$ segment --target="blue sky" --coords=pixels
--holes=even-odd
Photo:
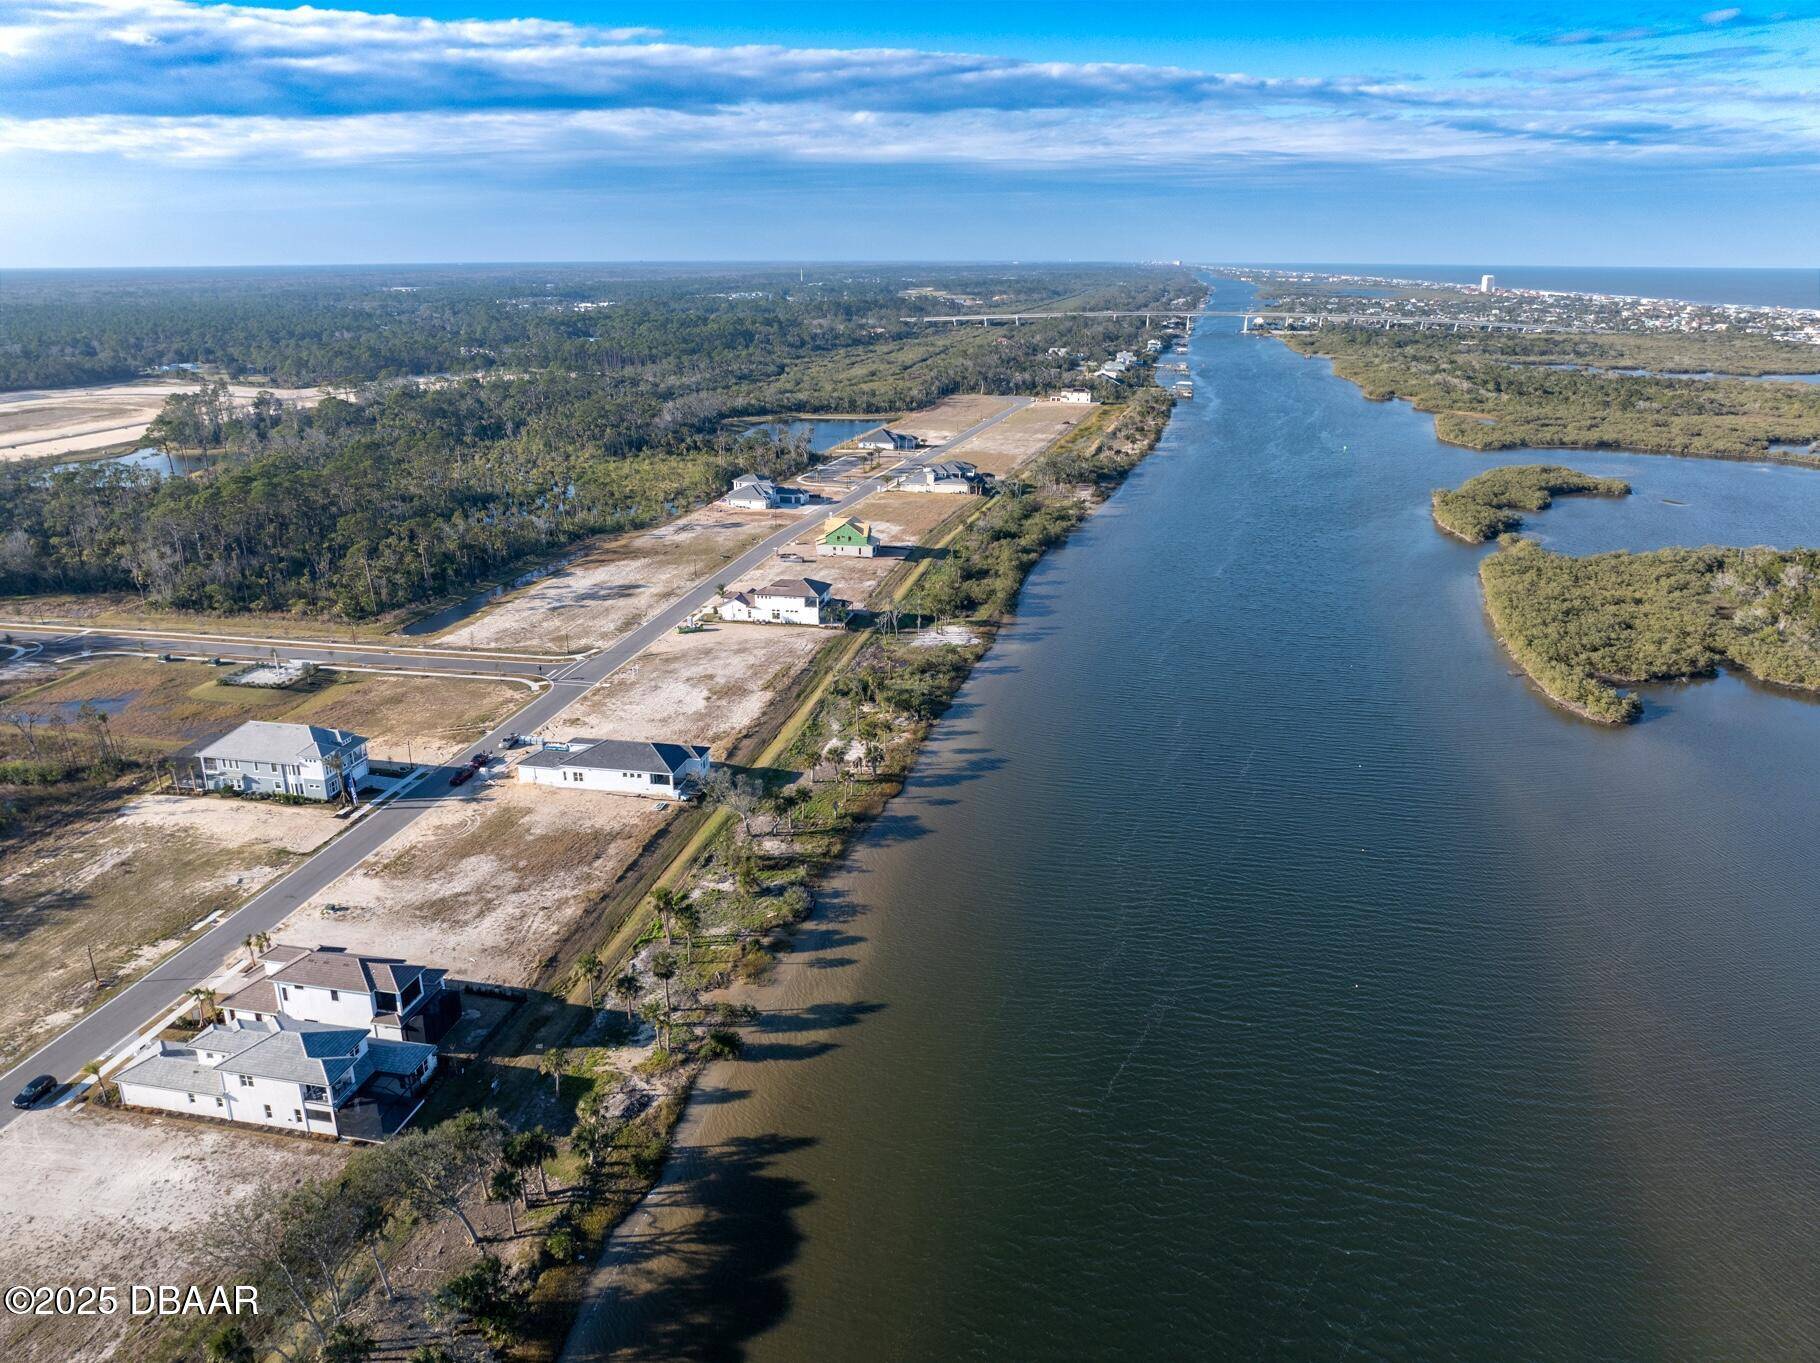
[[[424,260],[1038,258],[1820,266],[1820,0],[1763,7],[1659,4],[1230,3],[1151,8],[1077,3],[864,5],[575,3],[515,0],[290,8],[171,0],[0,0],[0,267]]]

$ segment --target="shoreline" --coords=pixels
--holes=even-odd
[[[616,1310],[615,1275],[649,1261],[628,1239],[634,1224],[649,1225],[654,1219],[650,1203],[687,1168],[696,1146],[689,1141],[713,1108],[705,1098],[739,1061],[735,1057],[705,1061],[674,1091],[677,1110],[666,1135],[665,1163],[652,1182],[607,1229],[586,1265],[586,1278],[573,1299],[569,1325],[555,1358],[578,1361],[595,1353],[575,1347],[577,1339],[598,1312]],[[766,1015],[761,1001],[773,1000],[795,980],[808,976],[806,938],[829,908],[822,896],[830,882],[850,869],[871,828],[887,814],[921,760],[940,714],[918,732],[903,766],[872,786],[847,836],[835,852],[819,859],[803,883],[811,897],[807,913],[765,936],[766,948],[775,956],[760,975],[736,977],[713,993],[718,1004],[759,1007],[759,1017]],[[1014,618],[1028,572],[1111,500],[1132,471],[1155,451],[1173,416],[1174,400],[1170,399],[1161,422],[1145,434],[1136,455],[1092,486],[1084,513],[1019,576],[1018,595],[1006,610],[965,624],[974,637],[971,661],[942,702],[943,714],[977,669],[991,656],[1003,628]],[[689,1210],[676,1202],[657,1209],[672,1214]],[[793,712],[778,729],[781,739],[797,717]],[[1116,422],[1104,432],[1106,445],[1119,430]],[[956,529],[954,539],[966,533],[971,517]],[[847,666],[857,666],[864,644]]]

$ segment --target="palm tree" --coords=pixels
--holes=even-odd
[[[209,1015],[215,1009],[219,996],[215,990],[206,986],[199,986],[185,991],[184,997],[192,1001],[197,1013],[197,1025],[199,1029],[206,1024]]]
[[[541,1195],[547,1199],[549,1195],[547,1176],[543,1163],[557,1153],[556,1145],[542,1126],[536,1126],[509,1139],[506,1145],[506,1159],[510,1167],[521,1171],[534,1169],[538,1173]]]
[[[550,1075],[553,1080],[553,1091],[559,1102],[561,1095],[561,1080],[567,1064],[567,1053],[559,1048],[555,1048],[541,1055],[538,1060],[538,1070],[540,1075]]]
[[[515,1202],[526,1191],[523,1176],[517,1169],[503,1165],[493,1171],[488,1182],[488,1197],[507,1205],[512,1235],[517,1236]]]
[[[271,942],[269,934],[263,931],[251,933],[243,938],[242,946],[248,952],[248,965],[256,964],[260,958],[261,953],[270,948]]]
[[[701,912],[699,907],[692,899],[680,899],[673,910],[673,917],[677,927],[685,936],[685,964],[692,962],[692,955],[695,936],[701,927]]]
[[[677,973],[677,961],[669,951],[654,953],[650,965],[650,974],[661,983],[662,994],[664,1049],[670,1049],[669,1041],[673,1020],[673,1008],[670,983]]]
[[[596,1006],[595,984],[605,970],[597,953],[592,950],[583,954],[576,963],[575,973],[586,986],[589,1010],[593,1010]]]
[[[680,896],[672,887],[660,886],[651,891],[650,901],[657,918],[666,946],[673,945],[672,930],[672,918]]]
[[[610,987],[614,996],[620,1000],[625,1011],[628,1025],[633,1021],[634,1007],[641,991],[640,981],[635,973],[627,971],[614,978]]]

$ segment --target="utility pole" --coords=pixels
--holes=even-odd
[[[92,945],[86,948],[89,963],[91,967],[91,972],[94,982],[98,987],[101,983],[93,954]]]

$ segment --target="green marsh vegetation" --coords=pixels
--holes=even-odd
[[[1641,714],[1641,701],[1618,686],[1707,675],[1728,662],[1763,680],[1801,689],[1820,689],[1820,550],[1676,548],[1643,553],[1618,552],[1582,557],[1554,554],[1518,537],[1506,537],[1479,568],[1486,606],[1501,640],[1537,684],[1562,706],[1603,723],[1629,723]]]
[[[1576,494],[1627,496],[1631,486],[1620,479],[1595,478],[1558,465],[1514,465],[1489,470],[1466,481],[1454,490],[1436,489],[1431,496],[1434,519],[1444,531],[1472,543],[1482,542],[1517,528],[1522,523],[1518,511],[1539,511],[1551,505],[1553,495]]]
[[[1820,442],[1820,385],[1689,379],[1550,368],[1550,363],[1589,363],[1604,368],[1608,359],[1650,357],[1727,372],[1793,372],[1814,367],[1811,347],[1785,346],[1757,337],[1739,337],[1736,357],[1728,357],[1716,343],[1642,346],[1640,336],[1513,336],[1336,327],[1281,336],[1297,352],[1331,357],[1336,371],[1374,401],[1402,397],[1435,417],[1436,435],[1446,442],[1481,451],[1531,447],[1612,448],[1716,458],[1767,459],[1820,466],[1820,454],[1772,450],[1771,445]],[[1603,360],[1585,353],[1604,345]]]

